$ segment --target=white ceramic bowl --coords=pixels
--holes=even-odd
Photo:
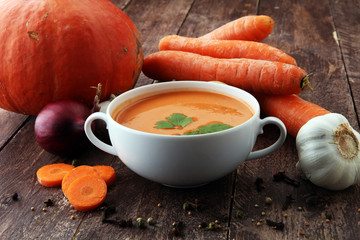
[[[286,137],[286,129],[284,125],[279,119],[272,117],[260,119],[260,108],[256,99],[250,94],[240,89],[228,85],[210,82],[190,81],[157,83],[136,88],[126,92],[117,97],[109,104],[106,113],[95,113],[89,116],[85,124],[85,132],[92,143],[102,150],[119,157],[127,167],[139,175],[150,180],[166,185],[176,187],[192,187],[202,185],[225,176],[236,169],[243,161],[262,157],[278,149],[283,143]],[[209,134],[185,136],[176,136],[153,134],[130,129],[118,123],[110,115],[118,105],[130,99],[144,95],[155,94],[166,91],[173,91],[180,88],[215,92],[243,99],[252,107],[255,113],[249,120],[242,124],[226,130]],[[257,136],[262,133],[265,124],[274,124],[280,128],[280,136],[274,144],[262,150],[251,152],[255,143]],[[99,140],[92,132],[91,124],[96,118],[106,122],[112,146]]]

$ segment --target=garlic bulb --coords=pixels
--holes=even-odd
[[[297,169],[301,170],[311,182],[318,186],[332,190],[341,190],[360,182],[360,167],[359,144],[360,134],[351,127],[348,121],[343,115],[335,113],[330,113],[325,115],[316,117],[308,121],[299,131],[296,138],[296,144],[299,160],[296,165]]]

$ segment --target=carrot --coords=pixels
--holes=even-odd
[[[274,22],[272,18],[268,16],[262,15],[255,16],[245,16],[230,22],[200,37],[206,39],[231,40],[244,40],[262,42],[272,31],[274,26]]]
[[[266,44],[252,41],[236,40],[213,40],[197,38],[189,38],[176,35],[170,35],[161,39],[159,43],[159,51],[168,50],[175,50],[196,53],[202,55],[220,58],[243,58],[258,59],[281,62],[296,65],[296,60],[292,57],[281,50]]]
[[[102,179],[104,179],[107,185],[108,186],[112,185],[115,182],[116,178],[116,174],[114,168],[110,167],[112,166],[100,165],[95,165],[97,166],[93,166],[93,167],[99,174]]]
[[[187,52],[168,50],[170,51],[162,51],[151,54],[145,58],[142,70],[145,75],[150,78],[162,81],[179,80],[219,81],[226,83],[226,84],[241,88],[246,91],[258,92],[274,94],[285,94],[300,93],[306,88],[311,88],[308,79],[307,73],[302,69],[293,65],[277,62],[263,60],[245,59],[220,59]]]
[[[73,169],[67,173],[64,177],[62,181],[62,190],[65,196],[67,196],[67,191],[72,182],[73,182],[77,179],[84,176],[93,176],[100,177],[99,173],[93,167],[85,165],[81,165]]]
[[[74,168],[74,166],[69,164],[59,163],[54,163],[56,164],[52,164],[46,165],[38,169],[37,174],[37,179],[40,184],[47,187],[57,187],[61,185],[63,178],[68,172]]]
[[[283,121],[286,127],[288,132],[291,136],[296,137],[298,132],[303,125],[308,122],[312,118],[330,113],[329,111],[313,103],[307,101],[303,99],[296,95],[273,95],[257,94],[255,93],[254,95],[259,102],[261,110],[267,115],[276,117]]]
[[[94,209],[101,205],[104,201],[106,197],[107,193],[107,186],[105,182],[101,177],[97,176],[93,176],[87,175],[88,176],[83,176],[77,179],[71,183],[67,191],[67,196],[70,203],[76,210],[83,211],[89,211]]]

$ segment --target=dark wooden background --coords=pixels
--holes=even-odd
[[[194,189],[173,189],[146,180],[136,175],[123,165],[119,159],[92,147],[77,159],[82,164],[106,164],[114,167],[117,173],[117,181],[109,190],[105,205],[116,207],[118,217],[135,221],[139,217],[145,218],[153,217],[158,224],[141,229],[134,226],[125,228],[102,222],[104,207],[92,212],[82,213],[73,209],[58,188],[44,188],[37,183],[35,173],[38,168],[49,163],[70,161],[43,151],[36,142],[33,129],[35,117],[21,115],[0,110],[0,239],[278,239],[360,239],[360,189],[358,185],[342,191],[334,192],[319,188],[301,178],[294,165],[298,161],[294,138],[289,136],[280,150],[264,158],[243,163],[234,173],[203,187]],[[299,66],[312,73],[311,80],[314,91],[305,91],[300,95],[305,99],[320,105],[331,111],[344,114],[355,129],[359,129],[357,109],[360,99],[360,56],[360,2],[353,0],[228,0],[221,1],[192,0],[111,0],[114,4],[124,11],[141,31],[145,56],[157,50],[158,41],[165,35],[176,34],[192,37],[200,36],[230,21],[246,15],[262,14],[271,16],[275,22],[274,30],[264,42],[279,48],[296,58]],[[257,148],[268,145],[277,137],[276,129],[267,126],[265,134],[258,138]],[[301,182],[299,188],[285,183],[273,181],[273,174],[284,170],[288,176]],[[197,199],[202,203],[201,208],[192,211],[190,215],[182,209],[183,202]],[[217,220],[221,223],[221,228],[214,231],[197,228],[201,222],[208,223]],[[281,232],[266,225],[265,219],[284,223],[284,228]],[[180,236],[173,236],[171,229],[172,223],[181,221],[183,225]],[[151,79],[141,75],[136,86],[153,83]],[[290,194],[294,200],[287,210],[282,210],[283,203]],[[256,178],[262,178],[265,186],[259,193],[255,186]],[[54,205],[43,210],[47,199],[53,199]],[[265,197],[272,197],[272,205],[265,205]],[[14,201],[12,195],[18,193],[18,200]],[[243,217],[237,216],[241,210]],[[331,215],[331,221],[325,221]]]

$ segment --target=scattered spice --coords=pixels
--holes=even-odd
[[[309,223],[308,222],[304,222],[304,226],[309,226]]]
[[[261,226],[261,222],[257,222],[256,224],[257,226]]]
[[[272,198],[268,197],[266,197],[265,200],[265,204],[269,205],[272,204]]]
[[[295,199],[291,197],[293,196],[290,194],[291,195],[287,195],[284,203],[282,207],[282,210],[287,210],[290,205]]]
[[[111,207],[107,207],[104,209],[103,216],[103,220],[101,221],[106,222],[107,222],[108,218],[115,213],[116,213],[116,209],[117,208],[113,207],[109,206]]]
[[[34,211],[36,209],[33,207],[31,207],[31,211]]]
[[[143,229],[145,228],[145,221],[140,217],[136,219],[137,224],[138,228]]]
[[[171,226],[171,234],[175,236],[181,236],[182,232],[183,224],[180,220],[179,222],[173,222]]]
[[[261,213],[261,216],[265,216],[266,214],[263,210]]]
[[[300,205],[297,209],[298,211],[302,211],[303,209]]]
[[[265,189],[264,182],[262,178],[258,177],[257,179],[256,177],[255,184],[256,188],[258,192],[261,192],[262,189]]]
[[[73,216],[72,214],[71,219],[74,220],[75,218],[74,214]]]
[[[254,204],[254,207],[257,208],[259,207],[259,204]]]
[[[360,208],[358,208],[358,212],[360,213]]]
[[[273,175],[273,181],[278,182],[283,181],[287,183],[296,187],[299,187],[300,186],[300,182],[297,181],[292,179],[285,174],[285,171],[281,171]]]
[[[45,208],[42,209],[44,213],[45,212],[48,210]]]
[[[45,207],[48,207],[54,206],[54,204],[53,200],[49,199],[43,203],[47,206]]]
[[[158,207],[162,207],[162,204],[160,203],[157,204]]]
[[[216,221],[213,221],[208,224],[206,222],[202,222],[202,223],[198,225],[198,228],[207,230],[211,231],[215,231],[221,229],[222,227],[221,222],[218,220],[214,220]]]
[[[190,215],[191,215],[191,213],[189,214],[190,209],[191,210],[194,210],[199,211],[201,208],[201,204],[199,200],[200,199],[194,199],[193,203],[192,201],[186,201],[185,204],[184,202],[182,207],[184,211],[188,211],[189,216]]]
[[[150,217],[147,219],[147,223],[150,225],[155,225],[156,222],[155,221],[152,217]]]
[[[6,196],[2,201],[0,204],[12,204],[14,202],[19,200],[19,196],[18,193],[14,192],[16,193],[14,193],[11,195]]]
[[[301,236],[305,235],[305,233],[303,229],[300,229],[299,231],[299,235],[303,235]]]
[[[184,203],[182,208],[184,208],[182,209],[186,211],[190,209],[190,205],[188,203]]]
[[[198,227],[201,228],[206,228],[207,227],[207,223],[205,222],[203,222],[199,224]]]
[[[14,201],[18,201],[19,199],[18,193],[15,192],[12,196],[12,200]]]
[[[109,206],[104,209],[104,212],[102,222],[104,223],[108,223],[112,224],[117,225],[120,227],[132,227],[133,225],[133,223],[131,219],[126,220],[118,217],[113,217],[113,216],[116,212],[116,208],[114,207]]]
[[[286,218],[289,216],[287,215],[289,214],[285,213],[282,215]]]
[[[214,230],[216,226],[215,223],[216,222],[210,222],[208,228],[210,230]]]
[[[271,220],[268,220],[267,218],[266,223],[266,224],[274,229],[279,230],[281,230],[281,232],[284,228],[284,223],[282,222],[275,222]]]
[[[211,231],[215,231],[218,230],[222,228],[221,224],[219,220],[215,220],[215,221],[209,223],[207,229],[207,230]]]

